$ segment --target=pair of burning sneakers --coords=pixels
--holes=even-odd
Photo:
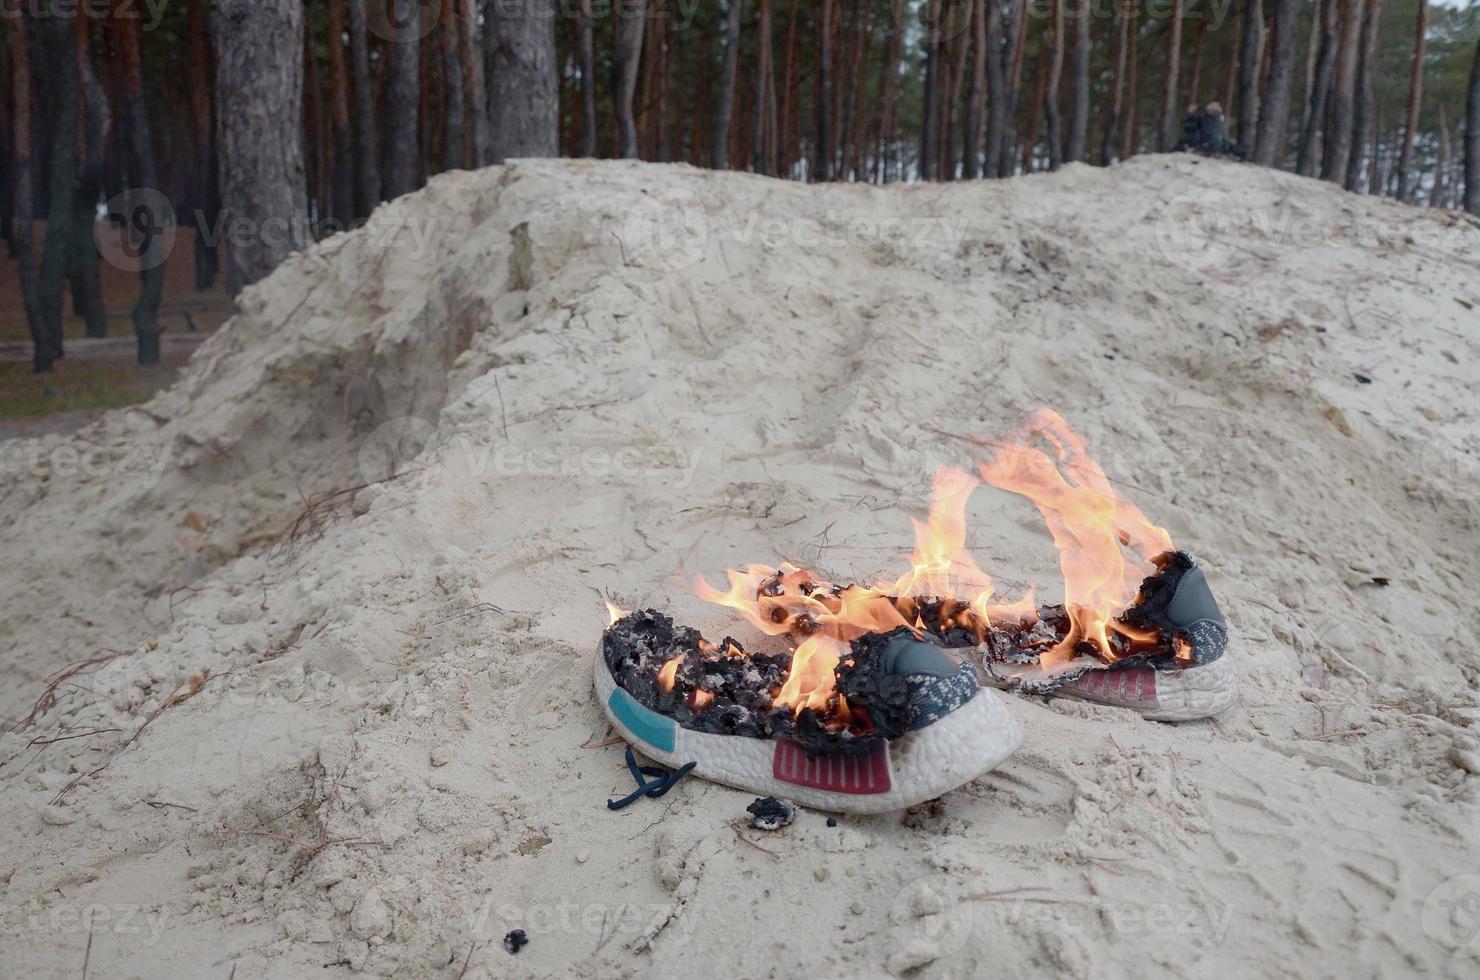
[[[888,812],[933,799],[992,770],[1022,744],[1022,728],[996,693],[980,685],[974,665],[901,631],[890,638],[880,660],[884,671],[904,679],[909,693],[907,729],[899,738],[871,740],[859,751],[814,754],[789,740],[718,734],[680,725],[675,719],[648,708],[616,683],[603,645],[595,657],[595,692],[613,726],[637,751],[662,764],[752,792],[786,798],[821,810],[864,813]],[[1179,654],[1090,668],[1046,693],[1131,709],[1150,720],[1172,722],[1209,718],[1237,701],[1237,680],[1225,656],[1228,628],[1200,569],[1193,565],[1185,570],[1161,608],[1163,627],[1173,631]],[[1034,690],[989,662],[983,666],[990,684],[1003,689]]]

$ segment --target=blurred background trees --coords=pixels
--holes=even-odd
[[[742,169],[789,179],[887,182],[1005,176],[1080,161],[1098,166],[1173,144],[1189,106],[1220,102],[1232,137],[1260,163],[1321,177],[1356,191],[1427,205],[1476,209],[1476,56],[1480,5],[1428,0],[581,0],[6,0],[0,41],[0,227],[16,272],[41,371],[61,355],[64,292],[91,336],[107,329],[96,287],[100,213],[139,267],[139,293],[132,314],[141,363],[158,358],[159,271],[149,265],[166,223],[194,229],[196,288],[211,289],[222,267],[231,293],[264,276],[290,251],[362,221],[378,203],[415,190],[438,172],[533,155],[620,157]]]

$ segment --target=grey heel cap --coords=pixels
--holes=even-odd
[[[1187,628],[1199,622],[1211,621],[1226,629],[1226,621],[1214,598],[1201,569],[1193,566],[1184,573],[1166,610],[1168,619],[1178,627]]]

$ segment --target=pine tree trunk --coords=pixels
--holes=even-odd
[[[251,231],[244,244],[233,243],[228,252],[227,285],[233,295],[270,274],[288,255],[308,244],[305,226],[306,186],[300,115],[303,88],[302,61],[297,55],[297,41],[303,30],[304,9],[298,0],[214,0],[212,19],[217,68],[218,139],[223,210],[227,219]]]
[[[729,169],[730,130],[733,113],[743,10],[743,0],[729,0],[727,16],[726,39],[722,65],[720,86],[714,110],[714,126],[711,145],[711,165],[716,169]]]
[[[1090,0],[1079,0],[1078,11],[1073,15],[1074,23],[1073,41],[1069,61],[1072,86],[1070,115],[1065,158],[1067,162],[1080,162],[1085,159],[1089,112],[1089,77],[1090,43],[1089,29],[1091,12]]]
[[[1321,168],[1321,179],[1343,183],[1352,145],[1352,130],[1354,114],[1354,91],[1356,60],[1360,37],[1359,33],[1363,0],[1345,0],[1341,3],[1339,41],[1335,74],[1328,101],[1325,125],[1325,138]]]
[[[1262,0],[1245,0],[1238,74],[1237,109],[1237,141],[1252,150],[1254,146],[1260,113],[1259,80],[1264,52],[1264,16]]]
[[[1310,92],[1309,103],[1305,115],[1306,119],[1296,171],[1303,176],[1315,176],[1320,160],[1318,150],[1335,72],[1338,42],[1337,29],[1340,0],[1323,0],[1320,52]]]
[[[922,130],[919,157],[919,175],[921,180],[933,180],[936,174],[937,123],[936,112],[937,90],[939,86],[940,64],[940,46],[941,0],[927,0],[925,11],[925,59],[922,116],[921,126]]]
[[[421,141],[420,118],[420,62],[419,7],[415,0],[366,0],[384,3],[385,42],[381,50],[387,62],[384,69],[384,101],[382,143],[382,194],[385,200],[392,200],[417,189]]]
[[[466,137],[469,163],[474,169],[485,166],[492,161],[492,151],[487,91],[480,41],[476,0],[457,0],[459,23],[459,53],[462,81],[465,92]],[[589,76],[583,68],[583,80]],[[591,132],[594,139],[594,118]]]
[[[784,75],[784,103],[781,114],[783,129],[781,144],[778,151],[780,160],[777,175],[789,176],[792,165],[799,155],[800,135],[797,58],[797,3],[792,3],[789,10]]]
[[[84,318],[86,337],[99,338],[106,336],[106,312],[102,300],[98,252],[95,234],[95,218],[107,170],[107,155],[111,142],[111,114],[106,94],[93,67],[90,20],[84,16],[74,20],[80,75],[83,126],[79,138],[81,151],[76,184],[77,190],[73,213],[72,245],[70,251],[72,292],[75,311]]]
[[[1464,209],[1472,215],[1480,215],[1480,44],[1478,42],[1469,77],[1466,108],[1464,151]]]
[[[311,20],[305,15],[304,27],[300,41],[304,85],[301,122],[305,161],[306,190],[310,218],[316,218],[321,221],[324,215],[324,204],[322,176],[318,165],[321,148],[317,136],[321,118],[322,95],[314,56]]]
[[[1299,0],[1273,0],[1274,4],[1270,66],[1265,101],[1260,114],[1254,150],[1254,162],[1267,167],[1276,167],[1280,145],[1288,125],[1290,100],[1293,82],[1296,41],[1296,22],[1299,12]]]
[[[375,87],[372,74],[367,27],[370,10],[368,6],[381,0],[347,0],[352,6],[348,17],[355,107],[354,119],[355,217],[362,220],[368,217],[383,198],[380,171]]]
[[[841,179],[864,180],[862,156],[864,145],[867,141],[865,130],[868,118],[867,99],[867,66],[871,47],[873,12],[870,6],[858,12],[854,29],[855,40],[849,78],[854,82],[848,95],[848,102],[840,150],[844,151],[840,164],[842,168]]]
[[[1129,4],[1128,0],[1116,0],[1114,16],[1115,43],[1113,58],[1114,64],[1110,90],[1110,103],[1106,114],[1104,131],[1100,151],[1101,164],[1107,166],[1111,164],[1115,154],[1118,128],[1123,110],[1129,27],[1131,19],[1127,8]]]
[[[891,0],[892,10],[889,36],[880,84],[881,93],[878,147],[876,153],[876,178],[880,183],[889,182],[893,177],[890,162],[897,154],[897,96],[899,67],[902,55],[903,15],[905,0]]]
[[[1064,61],[1064,5],[1067,0],[1054,0],[1050,29],[1052,33],[1052,43],[1045,94],[1045,137],[1047,145],[1050,170],[1056,170],[1063,163],[1063,146],[1059,106],[1059,91]]]
[[[1034,72],[1034,86],[1027,116],[1027,129],[1021,152],[1021,166],[1024,173],[1032,172],[1033,157],[1036,150],[1041,120],[1044,114],[1045,95],[1050,67],[1049,27],[1045,26],[1039,33],[1038,56]]]
[[[757,60],[751,167],[756,174],[771,174],[774,164],[775,120],[775,106],[776,102],[774,76],[772,65],[772,19],[771,0],[759,0],[757,16]]]
[[[50,150],[49,156],[47,229],[44,241],[38,287],[44,339],[54,360],[64,355],[63,332],[64,286],[71,264],[73,217],[76,202],[77,126],[79,99],[79,77],[75,34],[69,18],[49,16],[38,22],[43,46],[46,84],[43,91]]]
[[[1180,54],[1184,12],[1184,0],[1171,0],[1171,17],[1168,32],[1167,60],[1162,105],[1162,113],[1159,136],[1162,149],[1167,152],[1177,143],[1179,131],[1178,78],[1180,67]]]
[[[985,130],[985,159],[983,171],[985,176],[995,178],[1002,176],[1003,148],[1010,122],[1004,44],[1004,28],[1000,3],[996,0],[984,0],[986,57],[985,64],[986,74],[985,79],[987,102]]]
[[[832,112],[834,99],[833,86],[833,43],[835,8],[835,0],[821,0],[820,4],[818,28],[819,44],[817,64],[818,85],[815,112],[814,160],[812,168],[814,180],[825,182],[833,180]]]
[[[1139,150],[1139,38],[1140,34],[1139,11],[1132,7],[1128,14],[1129,24],[1128,77],[1127,83],[1126,114],[1121,149],[1121,160],[1129,159]]]
[[[51,372],[55,358],[45,333],[40,312],[37,274],[34,259],[34,205],[31,109],[32,77],[27,36],[30,20],[23,7],[7,3],[5,11],[10,31],[10,93],[13,98],[12,123],[14,131],[13,150],[14,212],[12,240],[16,256],[21,297],[33,345],[33,370],[37,373]]]
[[[988,56],[985,8],[988,0],[971,0],[972,50],[972,62],[971,81],[967,99],[963,156],[963,176],[967,179],[977,179],[981,174],[982,149],[981,142],[987,82],[987,64]]]
[[[938,157],[942,171],[942,179],[949,180],[957,179],[955,162],[959,157],[957,147],[960,124],[961,93],[963,88],[969,42],[969,12],[959,5],[953,5],[948,16],[948,35],[951,39],[952,51],[948,84],[944,87],[943,126]],[[961,17],[963,21],[957,22],[956,17]]]
[[[504,0],[491,8],[490,34],[494,48],[494,66],[491,93],[493,120],[491,136],[496,163],[515,157],[553,157],[559,154],[558,80],[556,74],[554,14],[551,6],[538,0]]]
[[[444,133],[442,149],[442,170],[462,169],[468,166],[468,141],[466,137],[466,116],[462,46],[460,35],[461,21],[457,8],[462,0],[441,0],[441,11],[437,26],[444,96]]]
[[[345,62],[345,45],[342,38],[345,33],[345,0],[328,0],[329,33],[325,41],[329,46],[329,114],[333,121],[333,145],[329,149],[330,163],[329,221],[334,225],[348,225],[355,213],[354,143],[349,132],[349,69]]]
[[[1007,83],[1007,96],[1005,108],[1005,125],[1003,137],[1003,148],[999,172],[1000,177],[1011,177],[1014,173],[1016,120],[1021,88],[1022,72],[1025,55],[1029,17],[1026,8],[1026,0],[1010,0],[1010,8],[1013,12],[1013,21],[1010,31],[1004,31],[1011,39],[1011,50],[1004,55],[1010,71]]]
[[[578,39],[577,43],[581,90],[581,156],[589,158],[596,156],[597,141],[596,90],[594,74],[595,69],[594,22],[590,0],[581,0],[578,16]],[[463,0],[468,4],[472,0]]]
[[[1308,122],[1308,117],[1315,81],[1317,54],[1320,47],[1323,27],[1325,0],[1312,0],[1312,13],[1305,57],[1302,94],[1299,105],[1300,115],[1295,135],[1303,138]]]
[[[635,160],[638,156],[637,132],[633,112],[633,105],[641,57],[646,16],[646,0],[616,0],[614,6],[617,10],[617,39],[613,56],[613,98],[618,130],[618,156]]]
[[[1383,0],[1365,0],[1362,20],[1354,98],[1354,111],[1352,145],[1345,176],[1346,190],[1361,192],[1364,157],[1375,132],[1374,74],[1376,70],[1377,39]],[[1376,169],[1375,155],[1370,166]]]
[[[1415,38],[1408,97],[1406,121],[1398,165],[1398,199],[1406,203],[1412,203],[1417,187],[1412,178],[1413,149],[1419,118],[1423,86],[1423,71],[1426,54],[1427,0],[1417,0]]]
[[[191,184],[193,188],[190,216],[194,229],[195,290],[204,292],[212,288],[219,270],[218,248],[214,238],[219,206],[212,106],[214,86],[210,65],[212,47],[210,31],[210,14],[207,0],[191,0],[189,10],[189,38],[191,74],[190,95],[194,156],[191,165]],[[350,215],[346,210],[342,215],[347,219]]]
[[[1447,189],[1447,179],[1451,155],[1451,134],[1444,105],[1440,103],[1438,110],[1439,133],[1438,152],[1435,168],[1435,174],[1429,201],[1430,207],[1443,207],[1446,201]]]

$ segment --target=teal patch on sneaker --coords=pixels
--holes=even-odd
[[[677,723],[639,704],[629,693],[619,687],[612,691],[608,704],[618,720],[636,736],[656,748],[669,752],[673,751],[676,743]]]

